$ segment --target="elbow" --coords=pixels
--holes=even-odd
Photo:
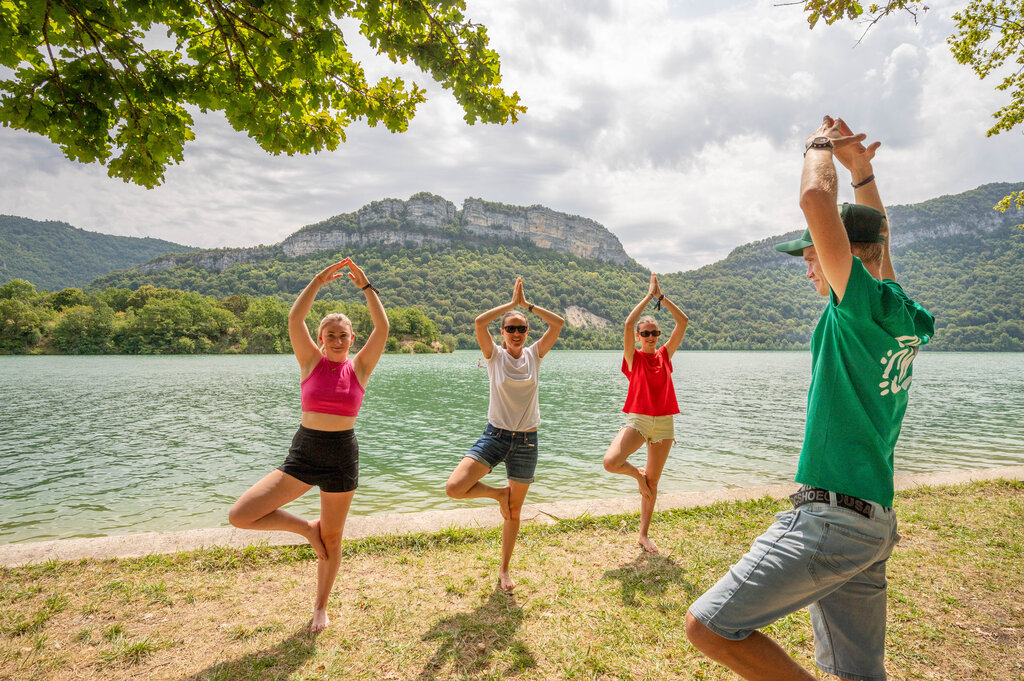
[[[834,193],[823,187],[815,185],[802,187],[799,200],[799,206],[806,216],[830,207],[834,209],[836,198]]]

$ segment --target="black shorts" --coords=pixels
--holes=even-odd
[[[317,486],[324,492],[333,493],[354,491],[358,485],[358,445],[354,429],[339,431],[324,431],[311,429],[300,425],[294,437],[286,461],[277,469],[307,484]]]

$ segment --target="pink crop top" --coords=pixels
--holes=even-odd
[[[362,402],[365,390],[358,380],[351,359],[340,363],[331,361],[324,356],[311,373],[301,384],[301,399],[302,411],[357,417]]]

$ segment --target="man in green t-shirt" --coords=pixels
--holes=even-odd
[[[820,670],[853,681],[883,681],[886,607],[885,564],[899,538],[893,504],[893,454],[906,408],[914,357],[934,332],[934,318],[897,285],[889,251],[889,226],[870,164],[880,143],[863,146],[864,134],[855,135],[841,119],[827,118],[806,143],[799,201],[809,227],[800,239],[777,245],[776,250],[805,258],[807,275],[820,295],[830,298],[812,335],[812,370],[805,435],[795,480],[803,485],[791,498],[795,509],[777,515],[777,520],[719,582],[690,606],[686,620],[686,635],[698,649],[746,679],[814,679],[776,643],[758,630],[803,607],[809,608],[815,639],[815,661]],[[836,159],[851,172],[856,203],[837,207]]]

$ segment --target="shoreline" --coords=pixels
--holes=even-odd
[[[294,545],[306,543],[304,539],[292,533],[245,530],[230,527],[16,543],[0,545],[0,567],[14,567],[53,560],[105,559],[138,557],[153,554],[175,553],[213,547],[242,548],[261,541],[271,545]],[[360,539],[372,536],[434,532],[454,527],[467,528],[487,528],[499,526],[502,520],[497,507],[477,507],[464,509],[350,517],[345,526],[345,539]],[[640,512],[640,496],[627,497],[527,504],[522,509],[522,522],[552,524],[564,519]],[[783,499],[796,490],[797,483],[791,483],[743,488],[724,488],[712,490],[659,495],[655,511],[703,506],[725,501],[745,501],[765,497]],[[1024,466],[1003,467],[894,476],[896,492],[922,486],[954,485],[983,480],[1002,479],[1024,480]]]

